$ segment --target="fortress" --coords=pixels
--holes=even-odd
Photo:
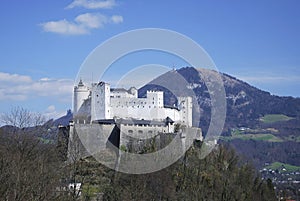
[[[162,149],[164,142],[177,136],[181,139],[181,146],[185,146],[186,137],[188,133],[196,133],[196,139],[202,140],[202,133],[200,128],[193,127],[192,123],[193,103],[191,97],[177,97],[178,104],[173,106],[168,106],[164,105],[164,95],[163,91],[146,91],[146,97],[138,97],[138,90],[133,87],[127,90],[123,88],[111,88],[109,83],[101,82],[85,85],[81,79],[78,85],[74,86],[73,103],[73,118],[68,127],[61,128],[61,133],[68,133],[68,159],[72,158],[72,154],[80,152],[80,157],[84,157],[92,155],[96,153],[104,153],[103,151],[114,150],[118,159],[120,156],[120,148],[137,153],[142,153],[146,145],[154,138],[156,144]]]
[[[110,84],[104,82],[94,83],[89,87],[83,84],[82,80],[80,80],[79,84],[74,87],[74,98],[73,107],[74,119],[78,121],[93,122],[93,121],[109,119],[131,119],[140,120],[159,121],[164,122],[167,118],[174,122],[188,127],[192,127],[192,109],[193,105],[191,97],[177,97],[178,101],[178,106],[164,106],[164,96],[162,91],[147,91],[146,98],[139,98],[137,88],[132,87],[128,90],[121,88],[110,88]]]

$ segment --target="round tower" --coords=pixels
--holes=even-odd
[[[138,91],[135,87],[131,87],[129,90],[130,94],[131,94],[136,98],[138,98]]]
[[[90,92],[89,88],[83,84],[82,80],[81,79],[77,86],[74,87],[73,104],[73,114],[75,115],[84,109],[83,106],[85,101],[88,99]]]

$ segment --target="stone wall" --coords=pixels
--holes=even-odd
[[[98,154],[108,150],[115,152],[116,155],[119,155],[119,149],[122,151],[127,151],[137,153],[143,153],[149,151],[155,151],[163,148],[166,146],[177,136],[181,139],[180,149],[183,149],[195,139],[202,140],[202,133],[200,128],[196,128],[182,127],[177,134],[168,132],[168,126],[141,126],[133,125],[99,124],[93,123],[95,124],[71,124],[69,132],[68,160],[77,160],[80,158]]]

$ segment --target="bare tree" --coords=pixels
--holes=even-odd
[[[34,127],[42,125],[44,122],[45,124],[46,119],[41,113],[37,113],[31,112],[29,110],[22,107],[14,107],[8,112],[1,115],[1,122],[6,125],[10,125],[21,129],[28,127]]]
[[[43,125],[45,118],[40,114],[31,112],[28,110],[21,107],[14,108],[8,113],[1,115],[1,121],[6,124],[14,127],[10,128],[0,128],[0,193],[1,195],[0,200],[12,200],[16,201],[31,200],[58,200],[55,191],[56,187],[59,186],[59,179],[60,163],[57,156],[55,144],[46,144],[38,138],[43,131]]]

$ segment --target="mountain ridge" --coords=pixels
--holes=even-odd
[[[249,84],[230,75],[207,69],[196,69],[192,67],[185,67],[175,71],[184,78],[189,85],[187,87],[191,88],[196,95],[201,111],[200,110],[201,116],[199,127],[204,128],[204,132],[207,130],[210,120],[211,100],[206,85],[210,83],[205,83],[203,77],[208,76],[218,73],[222,79],[226,95],[227,110],[225,126],[223,132],[228,132],[228,129],[235,127],[255,127],[260,124],[260,118],[267,114],[283,114],[300,120],[300,98],[296,98],[289,96],[279,96],[270,94],[270,92],[264,91]],[[166,78],[174,75],[174,71],[170,71],[155,79],[148,84],[139,89],[139,95],[144,97],[147,90],[163,90],[165,93],[165,105],[172,105],[176,103],[176,97],[163,87],[157,85],[156,83],[162,83],[166,82]]]

